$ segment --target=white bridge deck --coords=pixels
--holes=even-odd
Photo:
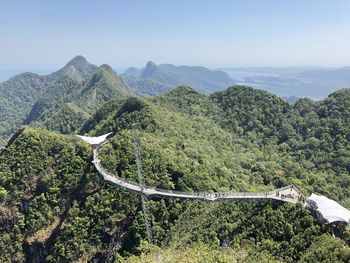
[[[300,203],[314,211],[328,224],[335,222],[346,222],[350,227],[350,211],[334,201],[323,196],[312,194],[307,200],[303,195],[298,188],[293,185],[287,186],[266,192],[190,192],[176,191],[156,188],[156,187],[145,186],[140,178],[140,184],[134,183],[121,178],[105,170],[102,166],[99,157],[99,150],[106,142],[106,138],[112,133],[110,133],[97,137],[77,136],[94,147],[93,148],[93,163],[98,172],[102,175],[103,179],[127,190],[144,196],[164,198],[192,199],[213,201],[221,199],[238,200],[261,199],[267,199],[293,203]]]
[[[101,148],[101,144],[93,146],[93,163],[97,170],[102,176],[104,180],[108,181],[125,189],[140,194],[151,197],[167,198],[190,199],[195,199],[212,201],[220,199],[270,199],[293,203],[304,203],[305,199],[301,192],[293,185],[291,185],[270,191],[266,192],[185,192],[162,189],[142,185],[125,180],[105,170],[102,166],[99,157],[99,149]]]

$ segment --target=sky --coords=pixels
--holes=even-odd
[[[89,62],[97,65],[106,63],[121,69],[131,66],[143,67],[150,59],[157,64],[168,63],[179,65],[202,65],[210,68],[247,66],[341,66],[350,65],[350,0],[294,0],[290,1],[274,0],[126,0],[83,0],[61,0],[57,1],[37,0],[0,0],[0,69],[9,70],[47,71],[60,68],[77,54],[85,56]]]

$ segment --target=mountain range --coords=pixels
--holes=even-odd
[[[182,85],[190,86],[203,93],[207,94],[224,89],[234,84],[233,80],[225,73],[221,71],[215,71],[199,66],[177,66],[169,64],[163,64],[157,65],[150,61],[144,68],[138,69],[133,67],[126,70],[122,77],[125,82],[137,95],[143,95],[150,96],[165,92],[175,87]]]
[[[289,101],[266,91],[232,83],[225,73],[198,67],[147,64],[143,69],[130,68],[120,76],[108,65],[93,66],[83,56],[77,56],[56,72],[43,76],[31,73],[23,73],[0,84],[0,135],[5,146],[0,151],[0,254],[2,262],[152,262],[289,262],[350,262],[350,228],[344,224],[332,229],[318,220],[317,214],[299,205],[283,203],[277,201],[207,202],[177,200],[145,199],[108,183],[101,178],[92,163],[92,148],[73,134],[96,136],[113,132],[99,154],[102,165],[108,171],[130,181],[138,182],[142,180],[148,185],[164,189],[191,192],[263,192],[293,184],[306,196],[316,192],[337,201],[348,208],[350,204],[350,89],[342,89],[332,93],[322,100],[288,97]],[[293,68],[280,75],[313,80],[320,78],[324,68],[298,72]],[[346,81],[346,69],[334,71],[332,80]],[[183,85],[175,86],[184,83],[191,83],[195,88]],[[147,211],[148,224],[144,219]]]
[[[145,96],[149,96],[165,92],[181,84],[190,85],[199,90],[209,92],[222,89],[229,86],[233,83],[226,73],[211,70],[201,67],[175,66],[167,64],[157,66],[150,61],[145,68],[141,70],[130,68],[123,75],[118,75],[110,66],[105,64],[98,67],[89,63],[83,56],[76,56],[61,69],[51,74],[43,76],[31,73],[24,73],[16,76],[0,84],[0,145],[4,145],[13,133],[22,125],[38,126],[63,133],[69,133],[74,131],[84,123],[98,108],[111,99],[128,97],[133,94]]]
[[[55,130],[64,133],[69,133],[75,130],[88,119],[91,114],[93,113],[106,102],[113,98],[123,98],[131,95],[128,88],[109,65],[102,65],[99,67],[85,65],[80,72],[71,62],[60,72],[54,73],[46,91],[38,98],[33,107],[24,121],[24,124],[44,127],[51,130]]]
[[[131,95],[131,92],[113,69],[107,65],[96,66],[91,64],[82,56],[76,56],[61,69],[49,75],[41,76],[30,73],[26,73],[18,75],[4,82],[0,83],[0,91],[2,95],[0,99],[0,128],[0,144],[4,144],[9,137],[22,125],[28,125],[46,128],[64,133],[69,133],[77,129],[83,123],[101,106],[110,99],[118,97],[122,98]]]
[[[104,262],[113,259],[117,262],[173,262],[178,260],[195,262],[350,262],[350,229],[344,226],[342,231],[332,233],[328,227],[320,223],[311,211],[299,205],[268,201],[214,202],[150,199],[143,201],[135,194],[109,184],[100,177],[92,165],[92,148],[74,135],[64,135],[41,128],[25,127],[15,133],[5,148],[0,151],[0,243],[2,262]],[[114,132],[98,154],[105,169],[130,181],[139,182],[138,171],[141,170],[145,184],[165,189],[185,191],[241,191],[265,191],[291,184],[295,185],[307,196],[314,191],[336,200],[346,206],[350,206],[350,142],[349,138],[350,90],[340,90],[319,101],[300,99],[292,104],[268,92],[244,86],[236,86],[208,95],[202,94],[189,87],[181,86],[163,94],[148,98],[129,96],[121,93],[90,115],[88,120],[77,128],[80,135],[93,136]],[[91,95],[90,82],[97,72],[103,72],[104,77],[116,75],[104,65],[82,80],[79,92],[86,88]],[[151,244],[147,243],[147,234],[142,207],[145,203],[148,207],[148,214],[152,237]],[[74,93],[68,100],[89,113],[91,103],[83,104]],[[63,86],[54,82],[65,92],[75,85]],[[135,140],[138,142],[139,153],[135,154]],[[93,83],[104,83],[98,76]]]

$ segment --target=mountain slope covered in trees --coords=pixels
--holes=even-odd
[[[47,85],[46,80],[42,77],[38,75],[30,73],[23,73],[8,80],[8,81],[0,83],[0,145],[4,145],[6,140],[12,135],[22,122],[26,115],[33,106],[37,97],[46,89]]]
[[[109,100],[117,98],[123,98],[131,95],[127,87],[109,65],[102,65],[95,70],[93,75],[81,82],[80,83],[79,78],[72,78],[68,75],[64,75],[56,81],[51,84],[34,105],[31,111],[23,123],[33,126],[37,126],[44,127],[50,130],[55,130],[64,133],[69,133],[79,128],[88,118],[92,114],[100,107]]]
[[[97,66],[90,64],[83,56],[76,56],[61,69],[49,75],[41,76],[30,73],[21,74],[7,81],[0,84],[0,122],[1,126],[0,131],[0,146],[4,145],[14,132],[23,124],[44,127],[50,130],[54,130],[64,133],[69,133],[80,127],[89,117],[93,113],[107,101],[114,98],[129,96],[130,92],[128,88],[110,66],[106,65]]]
[[[46,76],[41,76],[30,73],[25,73],[14,77],[7,81],[0,83],[0,146],[5,145],[7,141],[20,126],[24,124],[32,126],[38,126],[64,133],[72,132],[81,126],[98,108],[111,99],[124,98],[132,94],[147,96],[163,93],[180,85],[190,85],[206,93],[210,93],[219,89],[223,89],[234,84],[227,74],[219,71],[212,71],[203,67],[175,66],[168,64],[156,65],[150,61],[142,71],[131,67],[125,74],[120,76],[109,66],[105,64],[98,67],[89,63],[83,56],[77,55],[61,69]]]
[[[139,197],[103,181],[91,164],[91,148],[72,135],[60,135],[40,129],[26,128],[15,135],[0,155],[0,244],[4,261],[46,261],[50,262],[103,261],[114,255],[117,262],[166,262],[182,255],[190,262],[206,261],[237,262],[318,262],[347,262],[350,258],[350,230],[346,229],[343,234],[333,239],[327,227],[318,223],[312,213],[300,206],[275,202],[204,202],[173,200],[148,200],[154,245],[145,244],[146,234]],[[132,181],[138,182],[136,161],[132,139],[132,124],[137,124],[137,134],[140,145],[145,181],[149,185],[170,189],[189,191],[262,191],[293,183],[307,195],[314,191],[324,194],[346,205],[350,206],[348,153],[350,128],[349,121],[350,90],[341,90],[318,102],[303,99],[292,105],[269,93],[240,86],[236,86],[210,96],[205,96],[187,87],[180,87],[166,94],[147,99],[129,97],[107,102],[81,127],[81,134],[98,135],[113,131],[108,143],[103,147],[100,157],[106,169]]]
[[[210,93],[221,90],[233,85],[233,81],[225,72],[210,70],[204,67],[196,66],[177,66],[170,64],[163,64],[157,65],[150,61],[149,61],[144,69],[129,68],[122,76],[123,79],[134,93],[141,96],[151,96],[168,91],[180,85],[185,85],[190,86],[203,93]]]

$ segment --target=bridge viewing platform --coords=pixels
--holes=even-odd
[[[265,199],[274,200],[291,203],[300,203],[304,206],[316,212],[317,216],[322,219],[324,223],[331,224],[338,222],[345,223],[350,226],[350,211],[336,202],[323,196],[312,194],[307,200],[296,186],[291,185],[265,192],[188,192],[162,189],[144,185],[144,183],[135,183],[121,178],[117,175],[107,171],[102,166],[99,157],[99,150],[106,142],[107,137],[113,133],[109,133],[98,137],[77,136],[91,145],[93,149],[93,163],[96,169],[103,178],[105,180],[129,191],[137,193],[144,197],[170,198],[194,200],[205,200],[209,201],[222,200],[238,200],[261,199]]]

